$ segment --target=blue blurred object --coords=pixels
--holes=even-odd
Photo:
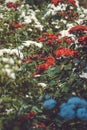
[[[64,118],[69,120],[70,119],[74,119],[76,117],[83,120],[87,120],[87,101],[84,99],[82,99],[78,97],[72,97],[66,102],[68,103],[63,103],[60,107],[60,111],[59,115]]]
[[[44,108],[49,109],[53,109],[55,107],[56,103],[57,103],[55,99],[49,99],[45,101],[44,100],[43,107]]]
[[[87,108],[83,107],[84,108],[79,108],[77,111],[77,112],[76,116],[80,119],[85,120],[87,120]]]
[[[77,106],[83,106],[83,105],[87,106],[87,101],[84,99],[82,99],[78,97],[71,97],[68,101],[67,103],[69,104],[73,104]]]
[[[46,94],[48,95],[44,95],[46,96],[44,97],[46,100],[50,99],[50,95]]]
[[[66,119],[74,119],[76,115],[75,116],[75,111],[74,108],[75,110],[75,105],[73,104],[70,105],[66,103],[64,103],[59,107],[61,108],[60,115],[62,117]]]

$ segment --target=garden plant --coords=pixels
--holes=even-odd
[[[87,9],[81,6],[78,0],[0,0],[0,130],[87,130]]]

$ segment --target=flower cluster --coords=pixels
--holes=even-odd
[[[50,34],[46,33],[41,35],[43,36],[39,38],[36,39],[40,41],[40,42],[44,42],[48,45],[55,45],[56,42],[61,42],[59,41],[63,42],[58,38],[61,34]]]
[[[46,63],[41,64],[37,66],[36,73],[36,74],[41,73],[42,73],[50,67],[54,66],[55,64],[55,58],[53,56],[49,56],[41,59],[44,61],[46,61]]]
[[[49,94],[45,94],[47,95],[40,96],[38,100],[39,101],[43,101],[45,99],[46,100],[51,99],[51,96]],[[42,86],[40,84],[42,83],[39,83],[39,86]],[[45,84],[45,86],[46,86],[46,85]]]
[[[59,34],[42,34],[42,37],[37,38],[36,40],[37,40],[46,44],[46,45],[53,46],[54,46],[61,43],[65,42],[67,44],[75,43],[73,42],[75,41],[69,38],[71,37],[65,36],[63,38],[61,33]]]
[[[64,0],[53,0],[51,1],[55,6],[58,5],[60,3],[64,3]]]
[[[16,72],[20,70],[21,60],[23,57],[23,55],[21,51],[16,48],[17,49],[7,49],[3,48],[5,49],[0,49],[0,58],[1,64],[0,68],[3,75],[10,78],[14,80],[16,79]]]
[[[57,58],[58,57],[65,56],[65,57],[70,56],[79,56],[79,55],[78,51],[75,51],[68,48],[61,47],[59,48],[54,52]]]
[[[63,103],[60,107],[60,116],[64,118],[69,120],[72,119],[76,118],[76,117],[82,120],[87,120],[87,101],[84,99],[82,99],[78,97],[74,97],[70,98],[67,102],[68,103]]]
[[[36,113],[32,111],[27,114],[20,115],[18,118],[18,121],[22,122],[24,119],[30,120],[34,118],[36,115]]]
[[[25,25],[24,23],[19,23],[15,22],[13,23],[9,23],[9,28],[16,29],[26,26]]]
[[[56,106],[57,101],[54,99],[49,99],[45,101],[44,100],[43,107],[43,108],[51,110],[52,109]]]
[[[70,21],[77,20],[77,19],[79,15],[78,10],[77,12],[78,2],[75,0],[52,0],[51,3],[53,4],[48,5],[48,11],[45,15],[44,17],[49,17],[50,15],[54,16],[52,17],[57,20],[58,19],[59,20],[63,19],[64,20],[69,20]],[[61,21],[56,21],[59,22]]]
[[[55,6],[58,5],[60,3],[64,3],[66,1],[64,0],[53,0],[51,1]],[[75,0],[68,0],[68,2],[74,6],[76,6],[76,4]]]
[[[82,36],[78,38],[78,42],[83,45],[86,45],[87,43],[87,35],[83,35],[85,36]]]
[[[30,112],[26,114],[23,114],[18,116],[18,121],[21,123],[25,123],[25,121],[28,122],[26,121],[31,121],[32,127],[32,128],[36,129],[37,128],[43,128],[41,129],[46,130],[46,125],[42,122],[32,122],[34,118],[35,120],[36,115],[37,114],[33,111]]]
[[[13,3],[15,2],[9,2],[5,5],[9,8],[16,8],[20,6],[21,5],[17,2]]]
[[[69,33],[75,34],[74,33],[76,34],[77,33],[82,33],[86,31],[87,31],[87,26],[79,25],[72,27],[69,31]]]
[[[74,6],[76,6],[76,0],[68,0],[68,2]]]

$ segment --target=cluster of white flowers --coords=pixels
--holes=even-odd
[[[30,30],[30,27],[33,32],[33,29],[31,28],[35,28],[40,30],[41,32],[43,30],[43,26],[39,21],[36,16],[39,11],[40,13],[40,10],[38,10],[34,11],[31,6],[30,7],[27,3],[25,6],[24,2],[24,0],[19,7],[17,7],[19,14],[20,14],[18,20],[19,18],[19,21],[23,22],[25,24],[30,25],[29,28]],[[5,0],[5,5],[10,2],[13,2],[14,3],[18,1],[16,0]],[[11,8],[7,8],[7,6],[2,6],[2,10],[5,11],[5,10],[10,11],[11,11]],[[13,7],[12,10],[14,10]],[[7,17],[9,17],[8,15]],[[2,15],[1,16],[2,18]]]
[[[20,66],[21,62],[21,59],[23,59],[23,53],[19,51],[21,50],[15,49],[9,49],[3,48],[5,49],[1,49],[0,52],[0,60],[1,64],[0,68],[2,73],[8,76],[8,77],[12,79],[16,79],[16,72],[20,70],[19,64]]]
[[[41,11],[39,10],[34,11],[31,7],[32,6],[29,6],[28,4],[24,6],[23,5],[19,6],[18,9],[20,13],[19,19],[20,18],[24,19],[23,20],[23,23],[26,24],[30,24],[30,25],[29,29],[33,27],[38,28],[41,32],[43,29],[43,27],[39,21],[36,16],[37,13]],[[27,11],[26,12],[26,10],[27,10]],[[33,30],[32,29],[32,31],[33,31]]]
[[[87,9],[86,9],[82,7],[78,6],[77,10],[79,15],[79,16],[78,20],[74,21],[79,24],[83,24],[83,20],[87,20]]]
[[[1,69],[3,73],[6,73],[9,78],[16,79],[16,72],[20,70],[21,70],[21,66],[19,69],[18,65],[21,64],[21,60],[23,60],[24,56],[22,51],[24,48],[25,47],[30,47],[28,46],[33,45],[39,48],[42,48],[43,46],[41,42],[38,43],[34,41],[28,40],[29,41],[25,41],[21,44],[23,45],[18,46],[17,48],[11,49],[7,49],[5,48],[0,50],[0,60],[3,65],[2,64],[2,69]]]
[[[1,20],[3,18],[3,14],[1,12],[0,17]]]
[[[46,19],[44,18],[50,15],[55,15],[55,14],[59,12],[57,11],[65,11],[67,6],[67,4],[60,4],[60,3],[56,6],[53,4],[49,4],[47,8],[46,14],[42,17],[42,19]]]
[[[2,59],[2,62],[7,63],[11,63],[9,64],[14,65],[14,61],[13,58],[9,57],[11,58],[2,57],[1,61]]]
[[[7,74],[8,77],[14,80],[16,79],[16,76],[12,69],[6,68],[4,68],[3,67],[2,72]]]
[[[11,113],[14,109],[12,108],[4,110],[6,111],[7,115]]]
[[[81,75],[78,75],[82,78],[86,78],[87,80],[87,73],[83,72],[82,73]]]
[[[47,84],[40,82],[42,83],[38,83],[38,86],[41,86],[42,88],[46,88]]]
[[[34,41],[28,40],[29,41],[25,41],[21,44],[24,46],[29,47],[30,45],[34,45],[40,48],[44,47],[43,46],[41,42],[38,43]]]
[[[11,55],[15,55],[21,59],[23,59],[23,53],[17,48],[12,49],[8,49],[4,48],[5,49],[0,49],[0,56],[4,56],[2,55],[6,54],[9,55],[7,54]]]
[[[59,29],[60,25],[59,23],[62,22],[65,26],[66,24],[66,30],[76,25],[77,24],[82,24],[83,22],[83,20],[87,20],[87,9],[82,8],[84,7],[79,6],[79,2],[77,0],[75,1],[76,3],[78,15],[78,19],[73,21],[76,21],[72,23],[73,24],[68,23],[68,21],[64,19],[56,20],[54,19],[51,24],[54,25],[54,28]],[[60,12],[65,11],[66,13],[67,4],[60,3],[56,6],[53,4],[48,4],[48,6],[46,10],[46,12],[43,16],[42,19],[44,19],[44,20],[51,15],[52,16],[56,16],[54,15],[58,14],[58,10],[59,12],[62,11]],[[69,9],[74,10],[74,7],[72,6],[69,7],[71,8]]]

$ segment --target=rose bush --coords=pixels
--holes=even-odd
[[[21,0],[4,0],[6,1],[1,1],[0,10],[0,62],[0,112],[0,126],[1,130],[39,130],[70,130],[74,130],[79,128],[79,130],[86,130],[87,122],[87,84],[87,14],[87,10],[80,6],[78,0],[54,0],[42,1],[39,7],[36,3],[40,2],[40,0],[35,1]]]

